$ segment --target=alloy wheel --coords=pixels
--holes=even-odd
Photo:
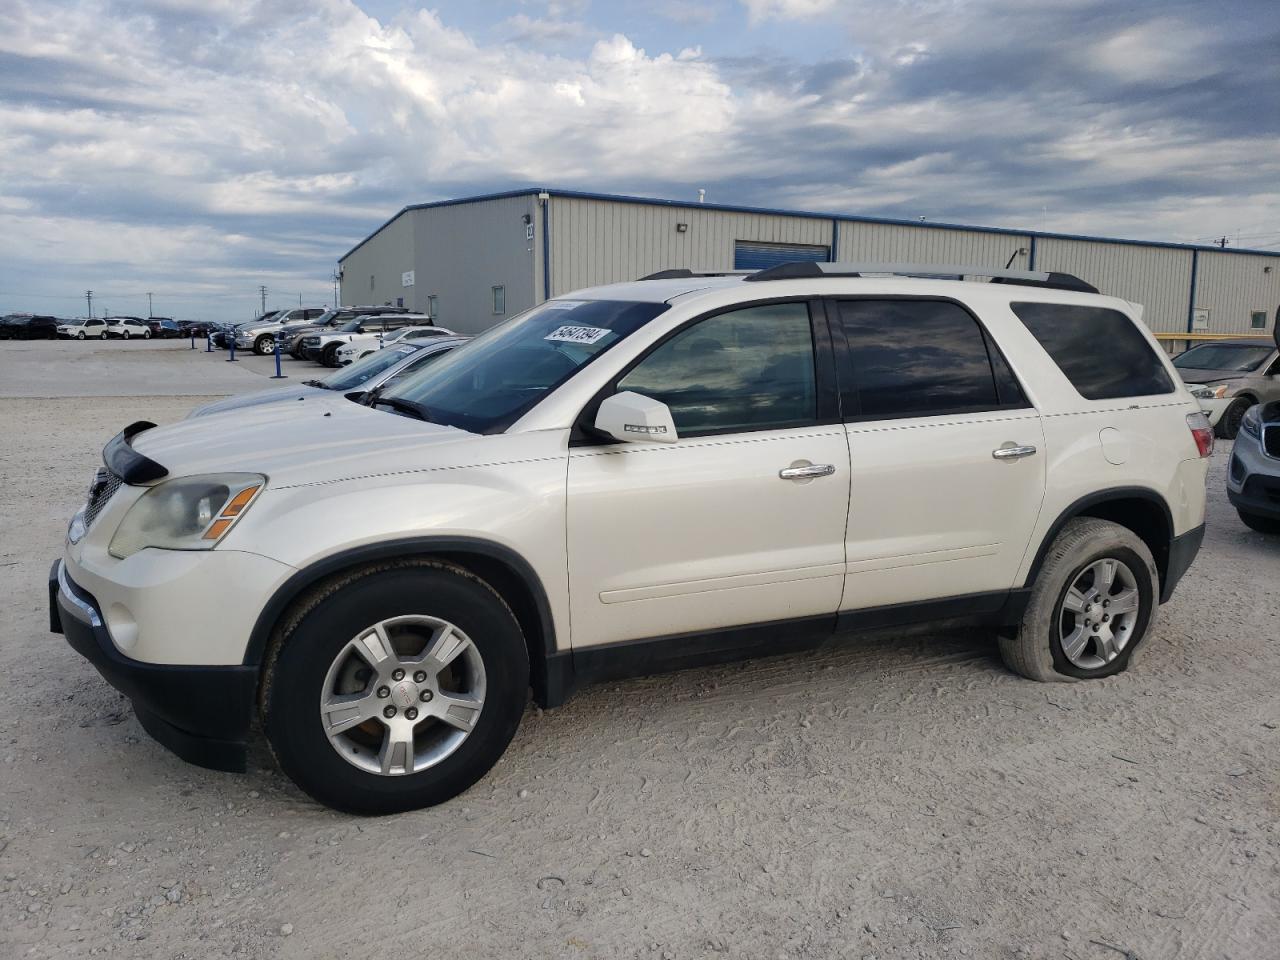
[[[365,772],[386,776],[409,775],[433,767],[458,749],[475,728],[484,705],[487,675],[478,649],[461,629],[447,621],[424,615],[408,615],[379,621],[349,641],[337,654],[326,675],[320,697],[320,719],[331,746],[345,760]]]
[[[1079,571],[1064,595],[1059,612],[1060,641],[1064,655],[1074,665],[1082,669],[1098,669],[1114,661],[1123,651],[1133,637],[1141,606],[1141,599],[1135,575],[1124,562],[1114,558],[1103,558],[1089,564]]]

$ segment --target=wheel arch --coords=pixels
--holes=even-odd
[[[533,567],[514,550],[489,540],[454,536],[405,538],[364,545],[339,551],[295,572],[267,601],[254,624],[242,663],[261,669],[274,631],[296,601],[323,582],[370,563],[393,559],[427,559],[453,563],[487,582],[508,603],[520,626],[529,655],[531,681],[536,702],[547,707],[562,702],[564,684],[559,674],[569,657],[557,654],[554,622],[546,592]]]
[[[1170,556],[1174,535],[1174,524],[1171,510],[1165,498],[1158,491],[1143,487],[1120,487],[1094,492],[1075,501],[1059,514],[1042,539],[1024,584],[1028,588],[1032,587],[1054,541],[1068,522],[1078,517],[1091,517],[1111,521],[1130,530],[1145,542],[1155,560],[1160,579],[1161,603],[1166,599]]]

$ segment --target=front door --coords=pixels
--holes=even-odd
[[[695,321],[661,343],[621,377],[615,388],[659,399],[670,407],[680,439],[675,443],[623,443],[571,448],[568,470],[567,513],[572,642],[575,648],[833,614],[838,609],[844,576],[844,533],[849,491],[849,462],[846,435],[836,416],[829,339],[821,312],[812,320],[807,302],[787,302],[733,310]]]
[[[933,300],[853,300],[839,303],[837,312],[847,349],[841,371],[853,381],[845,402],[852,475],[847,537],[847,581],[841,609],[852,610],[981,594],[998,594],[1011,588],[1037,520],[1045,488],[1045,439],[1038,411],[1031,406],[995,342],[971,313],[954,302]]]

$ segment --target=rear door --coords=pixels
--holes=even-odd
[[[926,299],[859,299],[834,302],[838,340],[843,335],[841,372],[847,385],[842,393],[851,463],[851,495],[847,529],[847,573],[842,609],[851,610],[1010,590],[1038,516],[1045,489],[1044,433],[1038,411],[1031,406],[997,345],[974,315],[957,302]]]

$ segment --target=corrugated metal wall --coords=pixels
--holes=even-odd
[[[936,228],[840,221],[837,260],[886,263],[899,262],[974,265],[989,267],[1004,267],[1014,253],[1021,249],[1030,250],[1030,237]],[[1027,269],[1028,255],[1022,254],[1014,257],[1011,268]]]
[[[397,298],[403,297],[405,306],[418,306],[412,298],[415,288],[403,288],[401,282],[403,273],[415,269],[414,246],[414,212],[406,212],[385,226],[343,261],[340,294],[342,305],[396,304]]]
[[[538,267],[542,240],[535,222],[532,240],[526,238],[525,214],[533,220],[537,200],[531,195],[436,207],[413,211],[415,228],[417,308],[426,309],[429,295],[438,297],[437,323],[463,333],[477,333],[535,304],[540,292],[540,274],[535,287],[535,271]],[[493,313],[493,286],[505,286],[506,314]]]
[[[735,240],[745,240],[830,245],[832,228],[830,219],[761,214],[559,197],[553,195],[550,201],[551,261],[551,296],[599,284],[632,280],[660,269],[683,267],[712,270],[732,270]],[[686,232],[676,230],[679,222],[689,225]]]
[[[1065,240],[1040,237],[1037,241],[1035,269],[1072,273],[1097,287],[1101,293],[1144,304],[1144,322],[1155,332],[1186,332],[1191,274],[1192,252],[1187,250],[1079,240]]]
[[[1210,312],[1207,333],[1269,334],[1273,328],[1277,310],[1280,306],[1280,258],[1200,251],[1198,258],[1195,307],[1207,308]],[[1254,310],[1266,313],[1266,328],[1262,330],[1251,329],[1249,316]]]

